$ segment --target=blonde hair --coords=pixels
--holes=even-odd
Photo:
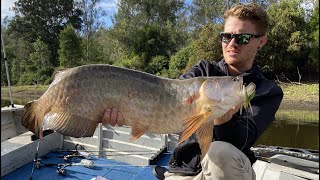
[[[251,3],[247,4],[238,4],[234,6],[230,9],[228,10],[224,13],[224,17],[225,21],[230,17],[234,17],[238,18],[242,20],[248,20],[252,22],[255,26],[257,31],[258,31],[259,35],[265,35],[267,31],[269,23],[269,19],[267,13],[263,8],[258,5],[254,3]]]

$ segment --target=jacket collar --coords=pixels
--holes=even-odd
[[[238,75],[238,76],[242,76],[244,80],[244,83],[247,84],[251,82],[256,82],[265,77],[262,75],[262,71],[260,67],[255,63],[253,63],[252,67],[248,70]],[[220,68],[224,75],[229,76],[229,73],[227,68],[228,64],[222,58],[222,60],[218,62],[219,70]]]

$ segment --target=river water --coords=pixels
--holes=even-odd
[[[260,144],[265,145],[280,146],[298,148],[304,148],[308,149],[319,150],[319,110],[295,110],[279,109],[276,115],[276,119],[267,129],[261,136],[257,141],[255,145],[259,145]],[[25,104],[32,99],[26,97],[26,98],[18,100],[15,99],[13,103],[16,104]],[[5,100],[1,99],[1,107],[7,106],[11,104],[9,100]]]

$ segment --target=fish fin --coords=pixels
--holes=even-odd
[[[24,107],[24,112],[22,116],[21,124],[27,129],[35,134],[36,136],[41,138],[42,136],[42,127],[43,117],[44,115],[40,113],[37,109],[38,104],[38,100],[34,100],[27,103]]]
[[[62,135],[76,137],[76,138],[81,137],[89,137],[93,136],[93,134],[98,124],[98,122],[96,122],[88,118],[80,116],[74,115],[61,111],[51,111],[46,114],[45,113],[44,120],[45,124],[42,126],[47,129],[51,129],[56,131],[62,134]]]
[[[142,126],[138,124],[136,124],[136,125],[132,127],[131,134],[132,137],[130,138],[130,142],[134,141],[141,137],[145,132],[145,128]]]
[[[211,111],[210,109],[206,109],[205,111],[197,115],[193,116],[189,118],[184,121],[184,129],[180,137],[178,144],[179,144],[188,138],[204,123],[211,113]]]
[[[197,130],[197,138],[199,142],[201,150],[202,156],[201,155],[202,159],[203,159],[209,148],[211,144],[213,137],[213,135],[214,121],[209,121],[211,122],[205,123]]]

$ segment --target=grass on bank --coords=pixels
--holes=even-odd
[[[300,84],[302,85],[295,84],[281,83],[280,86],[282,89],[284,93],[284,99],[289,100],[294,100],[299,101],[303,100],[312,101],[319,101],[319,83],[314,83]]]

